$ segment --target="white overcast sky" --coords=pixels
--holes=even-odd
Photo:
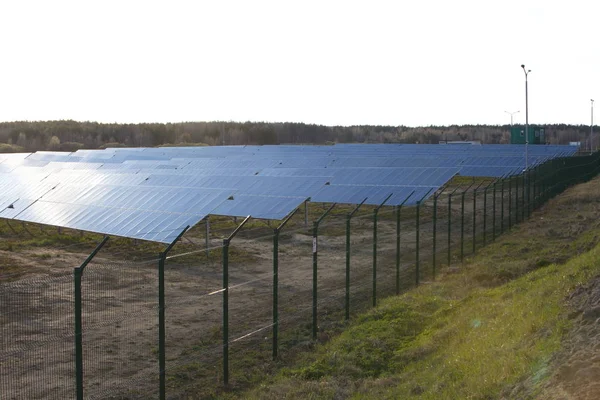
[[[299,122],[333,125],[355,125],[360,124],[420,126],[458,124],[508,124],[511,118],[504,111],[516,111],[515,124],[525,121],[525,83],[521,63],[533,71],[529,76],[529,123],[590,124],[590,98],[600,97],[600,0],[478,0],[260,1],[132,1],[62,1],[0,0],[0,121],[73,119],[106,122],[248,121]]]

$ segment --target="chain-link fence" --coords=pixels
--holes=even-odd
[[[54,399],[77,398],[101,399],[198,398],[214,396],[224,389],[233,390],[248,387],[284,365],[289,365],[297,355],[341,331],[351,317],[376,305],[382,299],[434,279],[444,268],[460,266],[461,261],[529,217],[532,211],[569,186],[593,178],[600,169],[599,155],[555,159],[517,176],[501,179],[459,177],[417,207],[307,204],[285,221],[272,222],[215,217],[186,233],[171,251],[146,255],[145,261],[131,255],[139,250],[117,254],[99,246],[83,264],[72,271],[32,278],[4,273],[0,276],[0,391],[2,399]]]

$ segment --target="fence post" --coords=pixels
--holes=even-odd
[[[492,241],[495,241],[496,235],[496,189],[497,181],[495,181],[493,185],[493,189],[492,210],[492,226],[493,230],[492,235]]]
[[[353,216],[367,199],[366,197],[360,204],[355,207],[353,211],[347,214],[346,223],[346,277],[345,287],[345,319],[349,321],[350,315],[350,270],[351,248],[351,243],[350,239],[351,231],[350,232],[351,224],[351,219]]]
[[[229,379],[229,362],[228,341],[229,317],[228,313],[229,309],[229,292],[228,294],[229,287],[228,255],[230,240],[227,238],[223,239],[222,258],[223,265],[222,278],[222,288],[223,292],[222,303],[223,311],[222,309],[223,327],[222,336],[223,354],[223,377],[224,385],[228,385]]]
[[[318,230],[320,222],[326,217],[335,206],[337,204],[333,203],[313,224],[313,272],[312,305],[312,336],[313,340],[317,340],[317,324],[318,320],[317,316],[318,306],[317,301],[318,303]]]
[[[209,216],[206,216],[205,219],[205,225],[206,235],[205,240],[206,252],[206,256],[209,257],[210,255],[210,223]]]
[[[160,400],[165,400],[166,396],[166,342],[165,338],[166,334],[165,323],[165,281],[164,270],[166,258],[168,253],[187,230],[189,227],[188,225],[167,247],[163,252],[159,254],[158,276],[159,316],[159,394]]]
[[[279,237],[279,228],[275,228],[273,236],[273,270],[272,313],[273,326],[272,329],[272,359],[276,360],[278,353],[278,259]]]
[[[448,230],[447,239],[447,260],[448,268],[451,264],[451,222],[452,218],[451,201],[453,193],[450,193],[448,197],[448,223],[447,232]]]
[[[483,213],[483,246],[486,246],[486,238],[487,230],[486,232],[487,226],[487,191],[489,187],[489,185],[484,188],[484,192]]]
[[[518,175],[516,176],[515,177],[515,225],[519,223],[519,175]]]
[[[461,197],[461,243],[460,258],[462,264],[464,257],[464,211],[465,197],[466,191],[463,191]]]
[[[385,204],[392,195],[392,193],[390,193],[381,204],[374,209],[373,220],[373,253],[372,257],[373,261],[372,276],[372,291],[373,289],[372,298],[372,303],[373,307],[376,307],[377,301],[377,246],[377,234],[378,216],[378,212],[381,207]]]
[[[504,232],[504,181],[506,180],[502,179],[501,184],[501,228],[501,234],[505,233]]]
[[[373,262],[372,271],[372,306],[376,308],[377,298],[376,294],[377,284],[377,225],[377,220],[378,210],[375,208],[373,218],[373,251],[372,258]]]
[[[511,186],[512,177],[509,177],[508,182],[508,229],[510,230],[512,226],[512,184]]]
[[[433,189],[430,189],[416,204],[416,259],[415,263],[416,277],[416,286],[418,286],[420,282],[420,268],[419,247],[420,241],[420,209],[421,203]]]
[[[279,235],[282,229],[285,225],[297,212],[300,208],[296,208],[293,212],[286,217],[278,227],[274,229],[273,242],[273,293],[272,306],[273,328],[272,341],[273,339],[272,348],[272,357],[274,361],[278,355],[278,321],[279,323],[278,314],[278,264]]]
[[[399,295],[400,291],[400,258],[401,252],[400,248],[401,240],[401,211],[403,206],[409,199],[414,193],[414,189],[403,201],[400,205],[397,206],[396,213],[396,295]]]
[[[522,173],[523,176],[521,184],[521,222],[525,221],[526,210],[524,209],[528,206],[525,203],[525,196],[527,192],[527,178],[529,174],[529,170]]]
[[[76,391],[76,400],[83,400],[83,352],[82,329],[82,307],[81,284],[82,269],[76,267],[74,270],[74,296],[75,318],[75,351]]]
[[[416,231],[415,229],[416,237],[416,258],[415,262],[416,282],[416,286],[418,286],[420,282],[419,258],[419,251],[420,229],[420,200],[416,205]]]
[[[533,172],[534,179],[533,177],[531,185],[532,189],[532,207],[530,211],[530,215],[536,208],[537,210],[537,190],[539,166],[540,165],[536,166]]]
[[[231,241],[239,231],[249,220],[252,216],[247,216],[234,230],[227,238],[223,239],[223,247],[222,251],[223,259],[223,272],[222,283],[223,299],[222,297],[223,305],[223,331],[222,329],[223,336],[222,340],[223,350],[223,377],[224,385],[227,386],[229,382],[229,336],[228,332],[229,328],[229,263],[228,265],[229,248]]]
[[[74,268],[74,313],[75,335],[75,364],[76,386],[76,400],[83,400],[84,396],[83,365],[83,337],[82,314],[82,303],[81,280],[85,268],[92,260],[109,239],[109,237],[105,236],[102,241],[98,244],[94,250],[79,267]]]
[[[475,188],[473,194],[473,206],[472,227],[472,253],[474,254],[476,250],[476,210],[477,192],[478,188]]]
[[[537,165],[535,168],[528,172],[528,193],[527,198],[528,208],[527,217],[530,218],[533,208],[535,201],[534,202],[535,195],[534,190],[535,192],[535,184],[533,180],[532,179],[532,175],[535,176],[537,169]],[[533,187],[532,185],[533,182]]]
[[[400,248],[401,240],[401,213],[402,205],[398,205],[396,211],[396,295],[399,295],[400,291],[400,276],[401,252]]]
[[[420,220],[420,200],[416,205],[416,231],[415,229],[416,237],[416,258],[415,262],[416,282],[416,286],[418,286],[420,282],[419,257],[419,250],[420,228],[419,224]]]
[[[433,205],[433,242],[432,267],[432,275],[434,280],[435,280],[436,270],[436,248],[437,220],[437,201],[439,194],[434,196]]]

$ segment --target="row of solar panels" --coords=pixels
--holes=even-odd
[[[387,198],[387,205],[412,204],[432,194],[456,174],[498,176],[518,173],[523,169],[518,156],[498,156],[499,152],[478,152],[476,157],[461,149],[460,156],[448,153],[437,157],[400,154],[393,149],[405,149],[405,146],[338,146],[347,149],[348,155],[333,157],[325,153],[330,146],[245,146],[168,149],[114,149],[69,153],[43,152],[30,154],[0,155],[0,217],[72,228],[113,235],[163,242],[171,242],[186,225],[192,226],[211,214],[234,216],[252,215],[256,218],[281,219],[308,199],[315,202],[359,203],[366,199],[366,204],[380,204]],[[543,162],[553,155],[533,156],[530,164]],[[112,155],[111,162],[85,162],[104,159],[105,155]],[[182,155],[201,154],[181,159]],[[122,162],[114,162],[117,153]],[[564,154],[556,149],[553,156]],[[442,146],[428,146],[436,151]],[[396,155],[382,157],[380,153]],[[502,154],[512,153],[503,149]]]
[[[389,197],[387,205],[396,205],[408,199],[407,204],[412,204],[435,190],[453,176],[457,171],[445,169],[410,169],[409,173],[395,172],[413,181],[412,186],[368,184],[368,175],[363,175],[363,184],[348,184],[348,177],[342,177],[339,184],[332,184],[329,177],[212,176],[140,174],[117,174],[89,171],[62,171],[45,176],[9,174],[0,181],[0,217],[154,241],[171,242],[186,225],[193,226],[210,214],[217,215],[240,216],[252,215],[256,218],[273,219],[282,219],[305,201],[326,202],[358,203],[366,199],[366,204],[379,204]],[[430,184],[422,185],[416,181],[419,177]],[[384,176],[379,178],[380,183],[386,181]]]
[[[85,162],[78,158],[62,155],[62,161],[58,161],[59,156],[33,154],[26,158],[0,160],[0,172],[10,172],[29,167],[44,167],[48,170],[71,169],[105,169],[128,170],[134,172],[147,169],[170,170],[189,170],[193,172],[206,169],[215,169],[230,170],[243,169],[251,171],[255,174],[286,174],[271,170],[278,169],[337,169],[377,167],[382,168],[404,168],[409,167],[418,168],[435,167],[458,168],[461,175],[470,176],[491,176],[500,177],[509,174],[520,173],[525,167],[525,159],[517,156],[493,157],[472,156],[450,157],[397,156],[393,157],[341,157],[334,159],[326,157],[288,157],[277,159],[257,156],[251,159],[228,157],[194,159],[190,158],[157,159],[153,160],[125,159],[118,162],[114,159],[104,162],[98,160]],[[553,158],[548,156],[530,156],[527,161],[530,168]]]

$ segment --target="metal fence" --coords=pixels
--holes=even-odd
[[[312,204],[275,225],[262,221],[212,218],[209,237],[203,237],[205,229],[195,229],[159,253],[139,262],[126,253],[102,255],[106,237],[82,264],[73,270],[29,279],[4,273],[0,278],[0,392],[3,399],[56,399],[75,398],[98,399],[202,398],[215,396],[223,390],[242,389],[258,382],[264,375],[292,362],[298,354],[340,331],[354,315],[376,305],[380,300],[436,278],[442,268],[459,267],[464,259],[529,217],[534,210],[571,185],[592,179],[600,170],[599,154],[555,159],[517,176],[497,180],[460,177],[428,200],[411,207],[326,205]]]

